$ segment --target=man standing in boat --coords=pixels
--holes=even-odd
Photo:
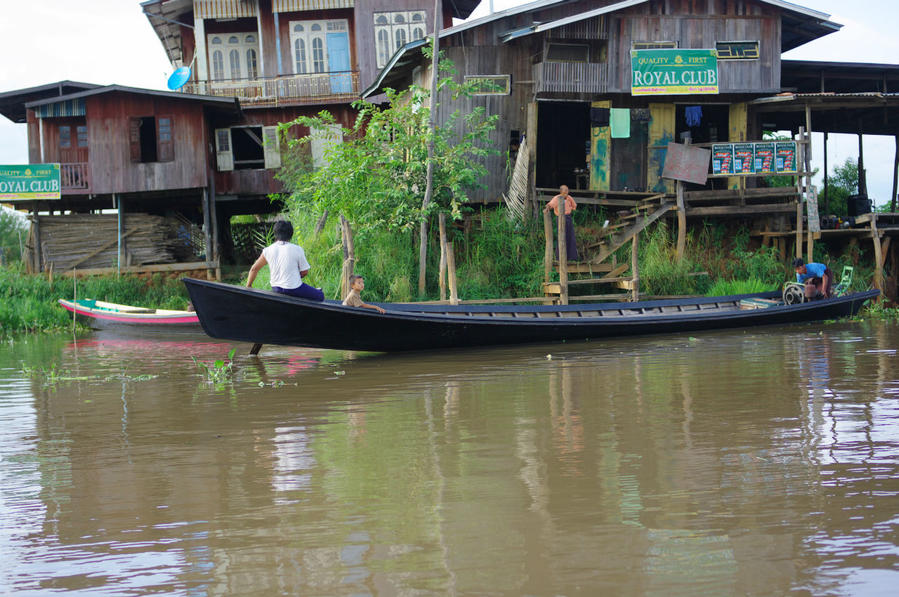
[[[290,242],[294,232],[292,224],[285,220],[280,220],[274,223],[274,234],[276,242],[264,249],[259,257],[251,267],[246,285],[251,288],[262,266],[269,265],[270,271],[270,285],[273,291],[284,294],[317,301],[324,301],[323,291],[308,284],[303,283],[302,279],[309,273],[310,267],[305,255],[303,248]]]
[[[560,214],[564,213],[566,228],[565,248],[568,261],[578,261],[578,255],[574,227],[571,212],[577,208],[576,202],[569,194],[569,188],[565,185],[561,185],[559,193],[550,200],[544,208],[544,212],[548,212],[552,208],[557,217],[561,217]],[[559,239],[559,256],[561,260],[562,248],[562,239]],[[561,210],[564,205],[564,212]]]
[[[812,262],[807,264],[800,258],[795,258],[793,264],[797,278],[797,283],[805,283],[805,296],[808,301],[817,298],[831,298],[832,294],[832,288],[833,274],[829,267],[824,264]]]

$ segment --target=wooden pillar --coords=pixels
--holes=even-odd
[[[632,278],[632,301],[636,303],[639,299],[639,275],[638,252],[638,242],[639,232],[633,235],[632,244],[631,258]]]
[[[42,247],[40,231],[40,226],[37,203],[35,203],[32,212],[33,260],[33,273],[38,273],[42,271],[42,258],[41,260]]]
[[[678,262],[682,262],[685,253],[686,231],[686,220],[684,194],[684,183],[679,180],[676,183],[678,234],[676,250],[676,258]]]
[[[863,140],[863,131],[861,122],[859,119],[858,126],[858,193],[859,195],[867,196],[866,173],[864,163]]]
[[[543,211],[543,217],[545,241],[544,266],[544,283],[549,283],[551,280],[551,275],[553,259],[553,240],[552,217],[549,211]]]
[[[537,148],[538,106],[537,102],[530,102],[527,106],[527,127],[526,134],[528,154],[528,197],[535,216],[540,208],[536,196],[536,176]]]
[[[207,85],[209,78],[205,29],[204,19],[194,18],[194,34],[196,65],[197,72],[196,76],[196,80],[198,84],[196,93],[205,94]],[[260,50],[263,48],[260,44]]]
[[[456,272],[456,268],[454,254],[454,243],[447,241],[447,273],[450,296],[450,305],[458,305],[460,301],[458,296]]]
[[[829,133],[825,131],[824,133],[823,150],[823,157],[824,169],[823,182],[824,204],[824,214],[830,214],[829,205],[829,188],[828,184],[829,180],[828,165],[828,145]]]
[[[346,297],[350,290],[350,277],[354,274],[355,256],[353,232],[348,221],[341,214],[340,219],[342,243],[344,258],[341,275],[341,296]]]
[[[897,192],[899,192],[899,135],[894,135],[895,149],[893,171],[893,177],[892,192],[890,202],[890,212],[896,212],[897,196]]]
[[[208,264],[212,261],[213,239],[211,233],[212,226],[211,221],[210,193],[208,188],[204,188],[202,196],[203,227],[204,235],[204,241],[206,249],[205,259]],[[215,274],[212,268],[207,267],[207,280],[212,280]]]
[[[438,216],[440,248],[440,257],[438,277],[439,295],[440,301],[445,301],[447,289],[446,279],[447,273],[447,244],[445,220],[445,213],[441,212]]]
[[[123,257],[123,231],[124,225],[123,202],[121,197],[113,193],[113,201],[116,207],[117,211],[117,275],[120,275]]]
[[[565,305],[569,304],[568,287],[567,251],[566,242],[566,226],[565,209],[567,200],[560,205],[560,214],[558,218],[558,257],[560,285],[560,304]]]
[[[873,284],[875,288],[880,290],[882,294],[884,289],[883,270],[883,252],[879,232],[877,226],[877,213],[869,214],[871,218],[870,227],[874,247],[875,267]]]

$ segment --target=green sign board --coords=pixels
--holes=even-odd
[[[0,201],[61,199],[60,164],[0,165]]]
[[[632,95],[678,95],[715,94],[719,93],[717,53],[714,49],[656,49],[652,50],[632,50]]]

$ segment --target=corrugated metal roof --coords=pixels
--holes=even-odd
[[[257,14],[257,0],[193,0],[193,5],[194,17],[202,19],[213,18],[234,18],[255,17]]]
[[[353,8],[355,3],[354,0],[273,0],[272,5],[272,12],[288,12],[335,9]]]

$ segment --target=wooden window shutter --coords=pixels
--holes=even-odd
[[[174,154],[173,133],[174,125],[172,116],[167,115],[157,117],[157,160],[160,162],[168,162],[174,160]]]
[[[129,124],[130,158],[132,162],[141,162],[141,154],[140,131],[142,119],[140,118],[131,118]]]
[[[215,139],[217,166],[219,171],[234,171],[233,153],[231,139],[231,132],[229,128],[215,129]]]
[[[264,155],[264,166],[266,169],[281,168],[281,159],[280,144],[278,136],[278,126],[264,126],[262,129]]]

